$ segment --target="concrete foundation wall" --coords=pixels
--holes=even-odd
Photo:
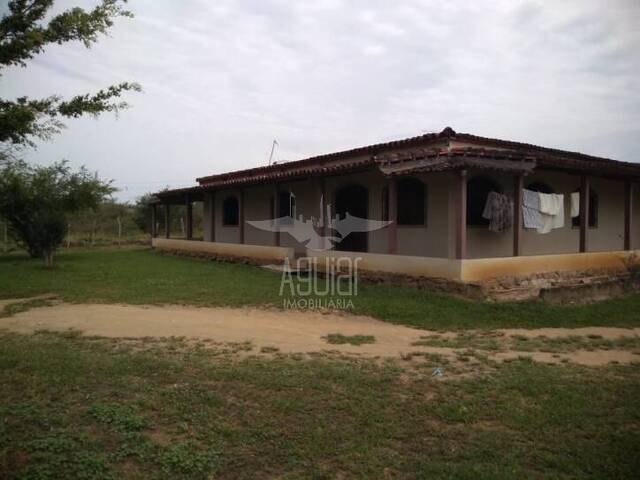
[[[293,250],[289,248],[268,246],[246,245],[212,242],[181,240],[161,238],[152,238],[152,246],[158,250],[179,251],[194,253],[201,253],[231,257],[246,258],[250,258],[258,260],[279,262],[286,258],[293,259],[294,255]]]
[[[319,270],[325,265],[326,260],[346,257],[353,260],[360,258],[357,264],[359,269],[374,272],[380,272],[396,274],[402,274],[411,276],[453,279],[460,279],[461,260],[451,259],[422,257],[399,255],[378,254],[355,252],[340,252],[332,251],[320,252],[308,250],[307,257],[317,258]]]
[[[601,252],[530,256],[498,258],[474,259],[462,261],[460,280],[466,281],[480,281],[501,276],[522,277],[541,273],[582,271],[596,269],[625,270],[625,259],[632,255],[640,253],[636,251],[618,251],[616,252]]]

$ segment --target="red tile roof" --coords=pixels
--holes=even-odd
[[[306,177],[314,175],[331,174],[361,170],[377,166],[386,174],[398,174],[413,171],[431,171],[461,168],[485,168],[506,171],[527,171],[534,167],[543,167],[596,174],[631,177],[636,181],[640,180],[640,164],[620,161],[573,152],[537,146],[531,144],[495,139],[456,132],[449,127],[438,133],[432,133],[390,142],[376,144],[295,161],[197,178],[199,186],[181,190],[197,193],[203,188],[216,188]],[[415,167],[420,170],[398,169],[393,163],[415,161],[420,159],[427,160]],[[474,147],[457,148],[450,145],[455,141],[473,144]],[[158,193],[159,198],[181,193],[177,190]]]

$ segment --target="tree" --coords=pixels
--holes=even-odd
[[[73,173],[66,162],[59,162],[47,167],[29,165],[23,161],[16,161],[5,167],[0,178],[0,216],[8,223],[10,236],[18,243],[24,246],[32,257],[43,257],[46,266],[51,267],[53,263],[53,255],[64,239],[69,215],[87,209],[95,208],[108,196],[115,191],[110,182],[101,181],[84,167]]]
[[[121,6],[127,0],[103,0],[98,6],[88,11],[78,7],[72,8],[52,17],[48,22],[44,21],[55,0],[11,0],[8,5],[8,12],[0,20],[0,70],[12,66],[27,67],[26,61],[43,51],[46,45],[80,41],[88,48],[98,40],[98,36],[107,32],[116,17],[132,17],[131,13]],[[141,87],[137,83],[124,82],[98,91],[92,94],[81,94],[66,100],[58,96],[52,96],[42,99],[32,99],[25,96],[12,100],[0,98],[0,164],[5,163],[23,148],[35,145],[34,139],[48,139],[64,127],[61,118],[76,118],[86,114],[95,115],[105,112],[117,111],[129,106],[118,98],[126,91],[139,91]]]
[[[134,207],[134,221],[140,230],[146,233],[151,233],[151,202],[154,196],[152,193],[147,193],[136,199]]]

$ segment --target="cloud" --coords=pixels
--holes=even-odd
[[[190,185],[197,176],[265,164],[274,138],[280,143],[277,160],[288,160],[452,127],[459,131],[523,141],[634,161],[640,150],[640,68],[638,60],[640,9],[635,1],[602,2],[581,0],[550,2],[497,0],[493,2],[435,1],[340,1],[292,2],[283,0],[205,1],[138,0],[129,4],[137,17],[118,20],[110,35],[88,50],[81,45],[52,46],[26,69],[10,69],[1,79],[4,96],[61,94],[72,95],[126,80],[141,82],[145,93],[128,97],[133,107],[116,118],[70,120],[64,133],[28,156],[31,160],[46,163],[65,157],[76,165],[85,164],[128,189],[119,195],[126,199],[165,186]]]

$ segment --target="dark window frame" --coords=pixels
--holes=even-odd
[[[599,211],[599,197],[598,192],[591,188],[589,190],[589,222],[588,227],[591,229],[598,229]],[[572,217],[571,220],[572,224],[572,228],[580,228],[581,224],[581,217],[580,216],[576,217]],[[573,192],[580,192],[580,187]]]
[[[225,197],[222,203],[222,226],[239,226],[240,220],[239,204],[239,200],[237,196],[233,195]]]

